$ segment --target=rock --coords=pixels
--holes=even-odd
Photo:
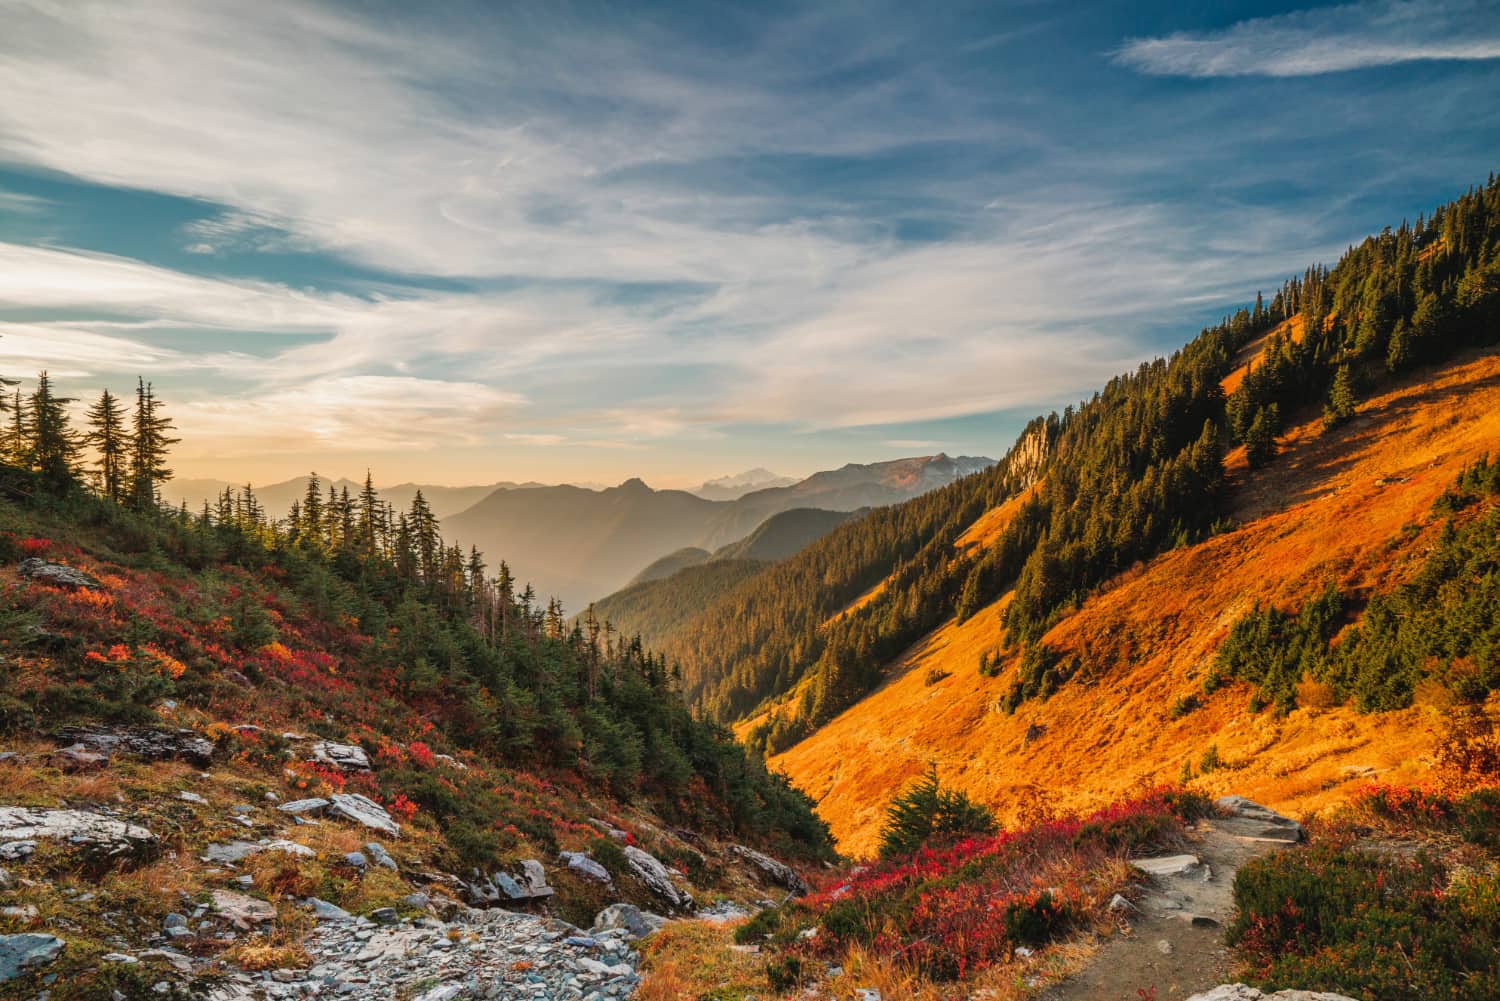
[[[212,742],[191,730],[144,727],[122,728],[88,727],[69,726],[61,729],[53,736],[58,742],[80,744],[89,749],[106,753],[126,753],[152,760],[180,759],[202,768],[210,766],[215,748]]]
[[[0,867],[0,891],[9,891],[14,889],[16,885],[16,881],[13,875],[6,869]]]
[[[138,958],[143,961],[150,961],[155,960],[165,962],[180,974],[189,975],[194,974],[194,965],[191,958],[181,953],[166,949],[152,949],[141,952]]]
[[[52,753],[51,757],[60,769],[66,772],[86,771],[107,768],[110,759],[108,754],[90,750],[80,743],[60,749]]]
[[[705,909],[700,909],[695,912],[695,918],[712,923],[721,924],[729,921],[745,919],[752,916],[752,912],[744,907],[731,901],[724,901]]]
[[[427,894],[419,892],[415,892],[404,897],[402,902],[407,906],[419,910],[427,910],[431,905],[431,899]]]
[[[275,919],[276,913],[273,907],[267,902],[232,891],[222,890],[213,890],[211,896],[213,908],[220,916],[242,930],[249,930],[255,926]]]
[[[379,842],[371,842],[364,846],[365,853],[374,864],[395,871],[399,868],[396,862]]]
[[[797,896],[802,896],[809,892],[809,887],[801,877],[787,865],[760,852],[735,843],[727,848],[730,854],[747,862],[757,869],[767,878],[790,891]]]
[[[357,745],[341,744],[329,741],[320,741],[313,745],[311,751],[314,762],[347,771],[367,771],[371,769],[369,758],[364,749]]]
[[[1170,955],[1174,952],[1174,948],[1172,942],[1165,939],[1157,940],[1156,947],[1157,951],[1164,955]]]
[[[1211,821],[1215,828],[1233,836],[1247,840],[1294,844],[1301,840],[1303,833],[1300,824],[1293,820],[1241,796],[1224,796],[1215,802],[1222,811],[1227,811],[1230,816],[1215,818]]]
[[[522,885],[532,899],[536,899],[553,896],[555,890],[548,884],[544,867],[538,860],[530,859],[521,861],[522,877]]]
[[[1191,927],[1204,928],[1216,928],[1220,926],[1220,922],[1211,916],[1194,914],[1189,917]]]
[[[630,837],[629,833],[600,818],[590,817],[588,822],[614,840],[622,842],[628,841]]]
[[[560,858],[570,870],[588,879],[601,883],[612,883],[612,878],[607,869],[586,853],[564,851],[560,853]]]
[[[433,760],[455,770],[464,771],[468,770],[468,766],[450,755],[446,754],[435,754]]]
[[[882,996],[880,991],[875,988],[857,988],[855,994],[855,1001],[882,1001]]]
[[[1131,860],[1131,865],[1140,871],[1149,875],[1163,877],[1193,875],[1201,873],[1201,863],[1197,856],[1186,854],[1180,854],[1156,858]]]
[[[399,914],[394,908],[388,907],[383,907],[370,912],[369,918],[378,924],[391,925],[399,922]]]
[[[358,870],[363,871],[368,865],[368,861],[366,857],[363,853],[356,851],[344,853],[343,858],[344,862]]]
[[[1192,995],[1186,1001],[1357,1001],[1342,994],[1296,990],[1284,990],[1271,994],[1264,994],[1259,990],[1244,984],[1219,985],[1208,991]]]
[[[65,946],[65,941],[50,934],[25,933],[21,934],[0,935],[0,982],[9,981],[21,975],[25,969],[49,964],[55,961]]]
[[[693,898],[674,883],[669,872],[663,864],[653,856],[633,845],[626,845],[623,849],[628,864],[635,875],[654,893],[673,907],[683,910],[690,910],[693,906]]]
[[[379,804],[360,794],[351,794],[337,793],[330,796],[329,812],[333,814],[394,836],[399,836],[400,830],[399,826]]]
[[[142,858],[152,853],[157,846],[157,838],[146,828],[94,812],[79,810],[48,810],[13,807],[0,807],[0,858],[15,859],[29,856],[37,839],[64,840],[96,858]]]
[[[65,564],[51,562],[34,557],[23,560],[18,566],[18,571],[21,576],[45,585],[70,590],[97,590],[102,588],[101,583],[89,574]]]
[[[329,800],[321,798],[308,798],[280,804],[277,808],[281,812],[296,816],[311,813],[319,813],[326,809],[330,804]]]
[[[312,848],[286,839],[277,839],[255,842],[235,841],[210,845],[200,857],[203,861],[219,864],[232,864],[261,851],[271,850],[302,857],[314,857],[316,853]]]
[[[598,934],[616,929],[624,929],[632,939],[641,938],[658,930],[666,924],[667,920],[660,916],[642,911],[635,906],[627,903],[615,903],[599,912],[591,929],[591,934]]]
[[[338,906],[315,897],[311,897],[306,900],[307,905],[311,908],[316,918],[321,921],[354,921],[353,915]]]
[[[1137,911],[1136,906],[1121,894],[1115,894],[1108,903],[1108,911],[1128,913]]]
[[[203,797],[195,793],[188,791],[181,791],[178,796],[179,800],[200,805],[207,805],[207,800]]]

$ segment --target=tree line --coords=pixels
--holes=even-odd
[[[161,487],[170,478],[174,425],[148,381],[140,380],[132,413],[106,390],[75,427],[68,399],[43,372],[30,393],[8,393],[0,468],[0,498],[109,527],[124,545],[153,551],[188,574],[231,564],[259,573],[269,567],[322,622],[351,623],[369,640],[361,655],[411,699],[427,706],[453,743],[507,762],[575,770],[619,798],[650,797],[664,814],[741,833],[782,839],[790,852],[826,853],[829,835],[808,801],[717,725],[689,711],[667,659],[588,613],[570,624],[559,601],[540,601],[530,584],[520,584],[503,560],[492,574],[478,549],[463,550],[443,539],[437,519],[420,491],[403,511],[382,499],[369,473],[360,491],[325,489],[315,473],[304,495],[281,517],[266,511],[250,486],[225,492],[196,511],[162,502]],[[232,615],[235,643],[248,654],[276,640],[274,621],[247,595]]]

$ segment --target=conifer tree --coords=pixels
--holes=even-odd
[[[1258,409],[1245,436],[1247,462],[1252,469],[1260,468],[1270,461],[1276,454],[1276,437],[1280,430],[1280,418],[1278,405],[1273,403]]]
[[[151,384],[139,378],[138,382],[136,410],[133,418],[130,493],[133,505],[139,510],[148,510],[156,505],[159,485],[173,476],[173,471],[166,465],[169,448],[180,440],[169,436],[168,432],[174,429],[172,421],[159,412],[160,402],[155,398]]]
[[[314,548],[321,547],[323,536],[323,503],[321,493],[321,485],[318,475],[315,471],[310,474],[301,509],[302,526],[301,534],[306,544]]]
[[[26,403],[21,391],[16,389],[9,406],[10,418],[5,443],[5,454],[8,461],[16,465],[30,467],[30,449]]]
[[[96,476],[100,494],[110,500],[121,503],[125,498],[127,466],[130,455],[130,447],[125,428],[125,414],[118,398],[105,389],[98,400],[86,413],[90,428],[85,440],[99,454]]]
[[[32,395],[28,429],[30,444],[30,465],[38,471],[53,488],[62,489],[72,482],[76,469],[80,444],[77,433],[72,428],[67,406],[74,401],[70,398],[55,396],[48,374],[44,371],[39,374],[37,388]]]
[[[1353,379],[1350,368],[1347,364],[1338,368],[1330,387],[1328,401],[1324,409],[1324,427],[1332,427],[1349,419],[1354,415],[1357,405]]]

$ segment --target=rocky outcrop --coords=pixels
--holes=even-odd
[[[264,851],[273,851],[300,857],[314,857],[316,853],[312,848],[286,839],[276,839],[257,842],[234,841],[209,845],[201,857],[203,861],[218,864],[228,864],[237,863],[254,854]]]
[[[65,945],[64,941],[50,934],[22,934],[0,935],[0,983],[17,978],[26,970],[50,964],[59,956]]]
[[[18,571],[21,576],[45,585],[70,590],[97,590],[102,587],[101,583],[89,574],[65,564],[51,562],[35,557],[23,560],[18,566]]]
[[[1208,991],[1193,995],[1186,1001],[1357,1001],[1342,994],[1296,990],[1284,990],[1269,994],[1243,984],[1219,985]]]
[[[331,805],[329,800],[315,797],[287,802],[276,807],[279,811],[294,816],[321,813]]]
[[[60,840],[79,848],[91,857],[117,859],[142,858],[152,854],[157,846],[157,837],[145,828],[99,813],[80,810],[44,810],[13,806],[0,808],[0,858],[25,858],[38,840]]]
[[[313,745],[311,751],[311,760],[315,763],[350,772],[362,772],[372,770],[367,753],[359,745],[341,744],[329,741],[320,741]]]
[[[399,836],[400,826],[383,807],[361,794],[347,794],[339,793],[331,795],[327,809],[330,814],[347,819],[392,836]]]
[[[71,726],[60,729],[53,737],[61,744],[69,744],[105,754],[126,753],[152,760],[181,759],[201,768],[210,765],[215,748],[213,743],[193,731],[182,729],[174,730],[155,728],[112,728]]]
[[[1165,877],[1170,876],[1187,876],[1200,874],[1205,870],[1198,856],[1186,854],[1131,860],[1131,866],[1148,875]]]
[[[1226,815],[1213,819],[1212,823],[1215,828],[1233,836],[1248,840],[1292,844],[1299,842],[1304,835],[1300,824],[1293,820],[1241,796],[1233,795],[1219,798],[1215,805]]]
[[[694,905],[693,898],[674,883],[670,873],[662,863],[652,855],[633,845],[625,845],[623,851],[633,874],[655,894],[674,908],[681,910],[691,910]]]
[[[498,871],[487,876],[474,869],[471,881],[464,886],[470,900],[476,906],[485,907],[502,906],[509,903],[534,901],[551,897],[556,891],[548,884],[543,866],[536,860],[526,860],[520,863],[520,872],[516,874]]]
[[[742,845],[735,844],[728,847],[729,854],[748,863],[760,872],[765,878],[799,896],[809,893],[809,887],[795,871],[785,864],[760,852]]]

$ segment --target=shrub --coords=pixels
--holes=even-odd
[[[1175,720],[1183,717],[1200,708],[1202,704],[1198,697],[1192,694],[1180,697],[1174,701],[1169,711],[1170,718]]]
[[[1216,743],[1209,746],[1203,754],[1199,764],[1199,770],[1201,774],[1208,774],[1223,766]]]
[[[964,793],[941,789],[935,764],[930,766],[925,775],[893,801],[887,811],[886,823],[880,834],[880,855],[885,858],[910,854],[933,838],[955,838],[963,835],[992,833],[996,828],[993,816],[987,809],[971,800]]]

